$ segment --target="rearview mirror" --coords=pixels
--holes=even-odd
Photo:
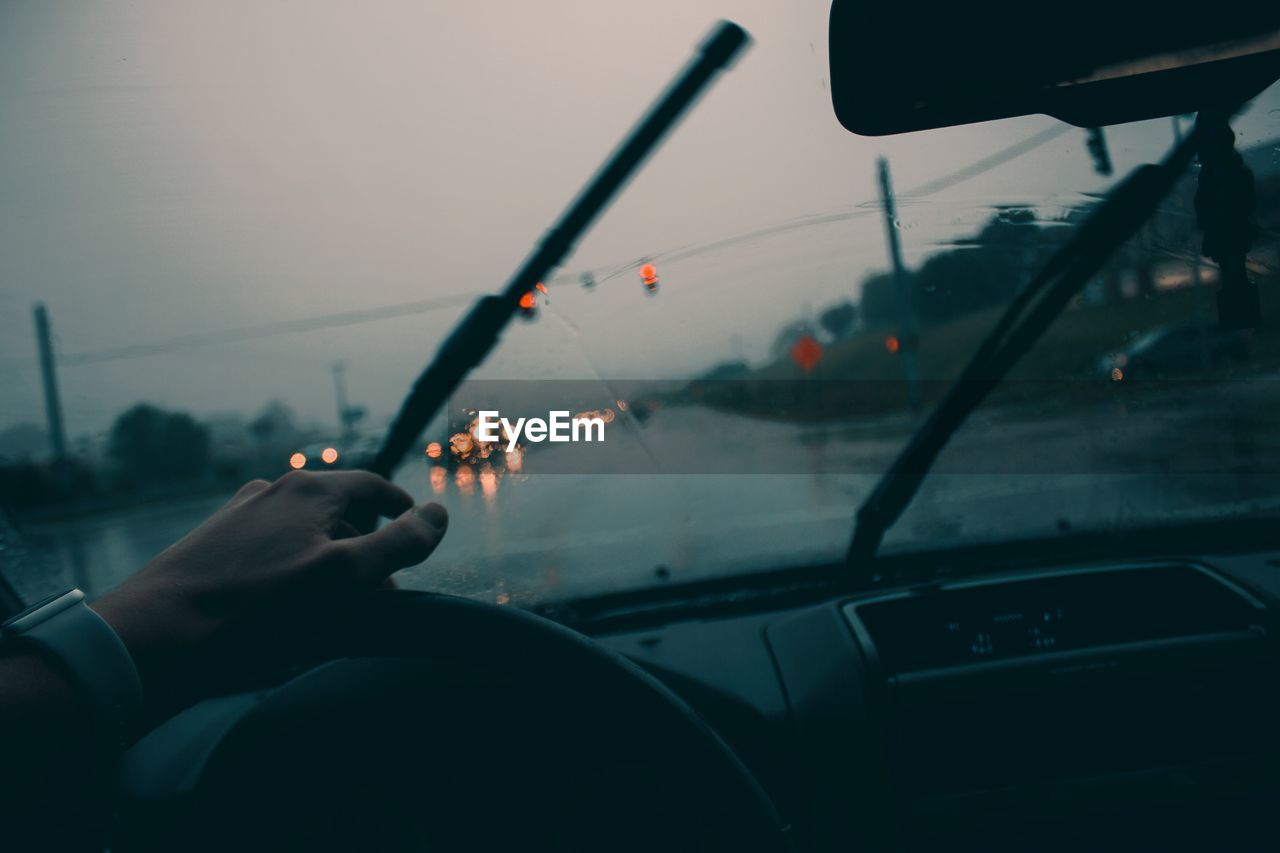
[[[1252,94],[1280,77],[1280,3],[1259,3],[1254,0],[1223,0],[1186,7],[1155,0],[1076,0],[1063,4],[1039,4],[1004,0],[976,3],[935,0],[890,3],[885,0],[834,0],[830,14],[829,43],[833,105],[841,125],[861,135],[884,135],[1043,112],[1084,128],[1199,111],[1225,97]]]

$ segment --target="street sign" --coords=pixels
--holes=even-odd
[[[814,338],[807,334],[800,337],[792,347],[790,353],[792,360],[806,373],[811,372],[823,355],[823,346]]]

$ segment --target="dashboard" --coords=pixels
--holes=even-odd
[[[642,675],[572,632],[524,613],[444,596],[424,611],[421,598],[393,598],[316,657],[324,663],[287,680],[197,704],[156,728],[130,750],[122,777],[119,850],[168,850],[198,826],[210,850],[250,826],[334,843],[324,827],[338,825],[369,834],[370,795],[377,806],[376,831],[433,838],[437,849],[595,849],[698,850],[732,832],[776,840],[775,810],[795,851],[985,851],[1278,849],[1274,806],[1280,802],[1279,553],[1234,553],[1173,559],[1031,565],[1010,561],[980,573],[838,591],[828,575],[782,572],[754,586],[680,587],[638,598],[592,599],[562,620],[642,667],[686,701],[697,716]],[[709,820],[707,792],[748,792]],[[696,768],[731,766],[732,771],[702,785]],[[729,758],[723,766],[696,760],[706,754]],[[708,735],[704,721],[733,751]]]
[[[1159,565],[1150,567],[1120,567],[1044,574],[1010,580],[961,583],[852,602],[843,609],[866,655],[873,656],[879,668],[896,680],[907,675],[971,664],[1173,638],[1251,631],[1259,619],[1261,603],[1205,570],[1189,565]]]
[[[1280,668],[1273,609],[1280,591],[1280,562],[1272,555],[1037,568],[901,589],[884,589],[781,610],[678,621],[595,638],[646,667],[689,701],[736,750],[777,802],[800,850],[898,850],[1219,849],[1228,833],[1234,848],[1275,849],[1276,833],[1268,820],[1280,798]]]

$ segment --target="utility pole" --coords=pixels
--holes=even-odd
[[[332,366],[339,426],[340,425],[342,440],[349,445],[353,437],[351,412],[347,398],[345,376],[345,365],[341,362],[335,362]]]
[[[37,303],[34,307],[34,322],[39,354],[45,400],[50,447],[55,461],[60,462],[66,459],[66,439],[56,373],[55,359],[51,331],[47,309],[43,303]]]
[[[899,303],[899,339],[908,399],[913,408],[918,408],[921,402],[918,373],[917,346],[918,341],[911,304],[907,275],[902,259],[897,223],[896,210],[887,158],[881,157],[877,161],[878,180],[885,225],[887,247]]]

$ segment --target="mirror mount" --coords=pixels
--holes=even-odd
[[[1220,326],[1224,329],[1256,328],[1261,325],[1261,306],[1257,284],[1248,277],[1245,257],[1260,229],[1253,220],[1255,204],[1254,176],[1235,147],[1235,134],[1230,125],[1228,114],[1220,110],[1206,110],[1197,116],[1197,134],[1201,142],[1197,152],[1201,165],[1194,203],[1198,225],[1204,234],[1202,248],[1203,254],[1218,263],[1220,271],[1220,286],[1217,297]]]

